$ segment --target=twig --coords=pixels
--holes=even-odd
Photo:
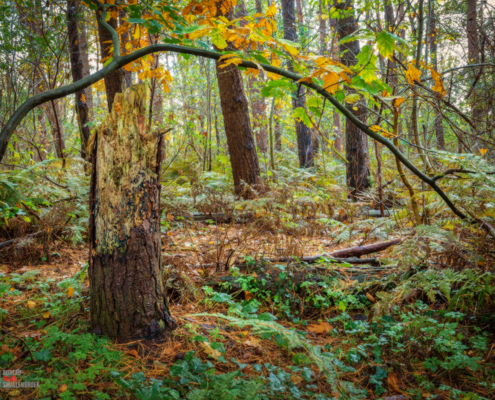
[[[17,339],[22,342],[27,349],[31,358],[33,362],[35,362],[34,358],[30,349],[26,342],[21,338],[11,333],[0,328],[1,329],[3,334],[9,335]],[[18,358],[14,360],[14,362],[17,361],[17,360],[20,356]]]

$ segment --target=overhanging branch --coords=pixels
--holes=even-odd
[[[186,54],[217,60],[223,55],[216,52],[179,45],[161,44],[153,44],[127,55],[114,57],[104,68],[85,78],[66,86],[46,91],[29,98],[16,110],[0,133],[0,162],[4,155],[10,138],[18,125],[27,114],[37,106],[48,101],[64,97],[86,88],[102,79],[110,73],[148,54],[159,52],[170,52]],[[453,203],[442,189],[437,185],[435,180],[429,177],[420,170],[390,141],[378,133],[373,131],[356,117],[333,96],[322,87],[312,82],[299,82],[305,86],[312,89],[328,100],[352,123],[367,135],[385,146],[415,175],[430,186],[445,202],[450,209],[461,219],[468,219],[469,217],[460,211]],[[243,67],[257,69],[261,66],[265,71],[272,72],[296,82],[304,77],[296,73],[269,65],[256,63],[249,61],[244,61],[239,65]],[[117,47],[120,53],[117,34],[117,46],[114,45],[114,53]],[[109,32],[115,32],[112,36],[114,40],[116,33],[113,28]]]

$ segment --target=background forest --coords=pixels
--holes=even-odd
[[[495,399],[495,250],[495,3],[491,0],[165,0],[66,0],[0,0],[0,369],[2,377],[1,399],[388,399]]]

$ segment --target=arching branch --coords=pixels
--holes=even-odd
[[[0,133],[0,162],[4,155],[10,138],[18,125],[27,114],[37,106],[48,101],[64,97],[86,88],[102,79],[110,73],[148,54],[159,52],[171,52],[192,55],[217,60],[221,57],[221,53],[179,45],[161,44],[153,44],[124,56],[115,55],[111,62],[102,69],[74,83],[38,94],[29,98],[16,110]],[[409,170],[432,188],[445,202],[452,212],[462,219],[469,219],[469,217],[459,210],[441,188],[436,184],[436,180],[432,179],[420,170],[390,141],[378,133],[373,131],[356,117],[333,96],[322,87],[313,82],[299,82],[305,86],[312,89],[332,103],[347,119],[351,123],[355,125],[368,136],[387,147]],[[280,68],[265,64],[260,64],[249,61],[243,61],[239,66],[256,69],[262,68],[266,71],[278,74],[297,83],[303,77],[296,73]]]

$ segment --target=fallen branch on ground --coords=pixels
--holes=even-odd
[[[26,236],[22,238],[17,238],[5,241],[6,242],[0,243],[0,249],[14,243],[17,240],[23,240],[29,238],[36,237],[46,232],[43,230],[35,233],[29,234]]]

